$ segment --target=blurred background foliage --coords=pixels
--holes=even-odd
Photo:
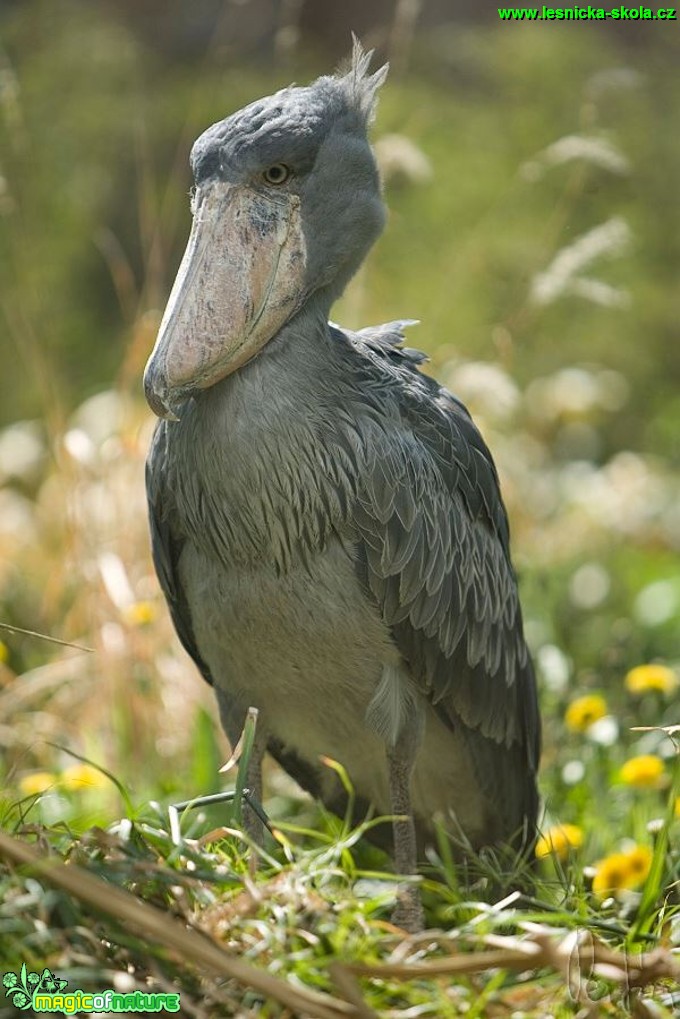
[[[593,795],[609,788],[627,755],[673,753],[661,734],[631,735],[630,725],[680,722],[668,689],[633,698],[622,681],[632,667],[657,660],[677,668],[680,618],[678,436],[679,429],[680,81],[677,24],[498,23],[494,8],[465,3],[376,0],[330,5],[298,0],[200,0],[170,3],[115,0],[6,0],[0,8],[0,340],[3,354],[0,449],[0,620],[93,649],[65,648],[19,633],[4,632],[0,669],[0,735],[10,784],[44,773],[44,789],[71,762],[64,747],[89,757],[129,784],[135,798],[213,791],[225,746],[213,720],[212,697],[175,643],[150,565],[143,490],[143,462],[153,423],[141,397],[140,377],[188,234],[189,147],[203,128],[264,93],[329,71],[348,49],[351,28],[393,65],[373,131],[390,210],[387,232],[333,314],[352,328],[400,317],[419,319],[409,341],[431,354],[431,369],[470,405],[497,458],[512,522],[529,638],[537,661],[547,728],[543,785],[550,815],[586,827],[601,852],[659,811],[656,798],[643,807],[621,786],[608,821]],[[610,722],[584,750],[584,732],[565,729],[564,710],[579,693],[603,693]],[[62,784],[45,816],[85,820],[111,808],[69,799],[77,787]]]
[[[680,98],[677,33],[659,24],[645,37],[637,25],[615,35],[593,24],[513,25],[456,20],[423,2],[420,27],[396,46],[392,20],[366,26],[365,39],[385,57],[397,49],[397,66],[381,102],[374,138],[397,133],[416,145],[432,171],[422,186],[410,186],[408,164],[386,181],[392,217],[388,234],[341,310],[349,325],[391,314],[423,319],[418,340],[440,365],[452,355],[511,358],[512,375],[523,382],[573,362],[597,361],[635,380],[635,393],[608,423],[599,457],[622,444],[668,454],[680,422],[677,269],[680,251],[680,139],[676,124]],[[350,16],[331,38],[303,32],[306,4],[222,2],[152,4],[75,0],[26,0],[3,6],[0,77],[1,269],[6,356],[0,417],[6,422],[53,411],[55,399],[64,413],[122,371],[130,354],[143,361],[145,343],[131,353],[130,344],[146,313],[159,314],[188,232],[188,152],[196,134],[240,105],[289,81],[327,72],[348,48]],[[544,303],[531,301],[532,281],[549,268],[557,252],[614,216],[623,222],[619,244],[604,247],[594,273],[610,289],[576,291],[553,288]],[[123,380],[137,392],[136,360]],[[281,32],[286,9],[294,22]]]

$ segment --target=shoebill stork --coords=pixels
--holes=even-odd
[[[143,378],[147,400],[159,419],[148,460],[147,485],[155,566],[180,640],[216,693],[227,738],[237,740],[249,705],[260,709],[250,785],[261,790],[261,759],[266,750],[305,788],[334,811],[344,812],[347,799],[335,773],[320,761],[324,755],[344,764],[356,790],[357,806],[395,817],[390,835],[397,872],[411,874],[439,816],[473,848],[502,843],[530,846],[536,819],[539,728],[534,675],[523,633],[516,578],[510,560],[507,521],[492,456],[462,403],[418,368],[424,355],[402,346],[404,321],[353,332],[328,323],[329,311],[382,230],[386,214],[367,129],[387,67],[369,74],[370,56],[356,42],[349,68],[304,87],[287,87],[210,126],[193,145],[193,229]],[[395,918],[411,929],[421,922],[419,899],[408,888],[400,899]]]

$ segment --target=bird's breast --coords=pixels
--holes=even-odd
[[[277,574],[266,561],[225,567],[193,543],[186,543],[180,562],[181,581],[187,596],[197,642],[216,679],[227,671],[225,682],[236,694],[243,690],[251,697],[261,694],[263,702],[274,694],[285,705],[287,697],[309,692],[312,677],[318,677],[314,687],[332,689],[334,698],[360,701],[365,712],[385,664],[398,664],[400,656],[376,607],[370,604],[357,578],[350,550],[336,537],[313,557],[293,563],[287,573]]]
[[[190,609],[197,644],[215,682],[236,705],[258,707],[261,726],[283,745],[299,748],[316,767],[322,754],[341,761],[369,778],[371,796],[380,802],[386,794],[383,740],[366,726],[366,715],[386,664],[398,665],[400,657],[376,607],[369,604],[357,578],[348,552],[336,538],[317,557],[278,576],[265,564],[223,568],[196,546],[187,543],[180,561],[180,575]],[[350,747],[353,761],[346,759]]]
[[[190,609],[196,642],[215,682],[241,711],[253,704],[260,712],[259,726],[280,745],[292,748],[316,773],[323,798],[332,799],[338,783],[334,772],[319,763],[325,756],[344,764],[358,793],[387,815],[390,811],[385,740],[371,723],[371,705],[386,674],[402,671],[405,667],[376,606],[371,603],[358,581],[349,551],[336,539],[310,563],[277,577],[264,567],[224,569],[194,545],[186,545],[180,561],[181,579]],[[426,707],[423,749],[417,760],[413,786],[417,814],[426,819],[453,809],[474,843],[485,823],[483,802],[463,744],[439,719],[431,707]]]

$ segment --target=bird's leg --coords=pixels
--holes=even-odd
[[[242,741],[247,728],[250,711],[240,703],[229,696],[220,686],[216,686],[215,691],[222,723],[234,753],[233,762],[237,760],[243,746]],[[262,763],[267,747],[267,735],[265,727],[255,721],[253,740],[249,756],[245,785],[251,796],[261,804],[263,791],[262,772]],[[242,805],[243,815],[243,828],[249,839],[258,844],[262,844],[264,837],[264,825],[247,802]]]
[[[247,787],[251,796],[260,804],[262,804],[263,787],[262,774],[262,763],[266,750],[267,740],[265,732],[256,732],[250,759],[248,763],[247,780]],[[264,841],[265,829],[261,820],[248,803],[243,803],[243,827],[248,838],[260,846]]]
[[[404,726],[395,743],[388,751],[389,783],[392,813],[397,817],[393,822],[394,862],[397,873],[405,875],[415,874],[417,869],[417,851],[415,826],[411,804],[410,784],[421,733],[420,719],[416,717]],[[419,889],[414,884],[401,884],[398,889],[397,904],[392,915],[392,922],[410,932],[421,931],[424,925],[424,915]]]

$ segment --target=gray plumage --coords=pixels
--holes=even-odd
[[[534,677],[523,634],[516,579],[510,562],[507,520],[491,455],[464,406],[418,368],[425,356],[402,345],[404,322],[353,332],[328,324],[328,310],[382,228],[383,214],[375,165],[365,136],[376,90],[385,73],[367,76],[368,56],[356,48],[350,71],[260,101],[206,131],[191,154],[197,185],[253,192],[251,226],[239,243],[269,245],[272,229],[262,218],[267,201],[281,217],[281,191],[262,184],[268,167],[284,165],[288,223],[300,225],[284,282],[279,282],[277,254],[262,308],[282,307],[276,329],[233,371],[222,350],[212,370],[214,336],[221,326],[206,297],[199,312],[185,312],[196,277],[189,263],[146,373],[149,402],[161,416],[148,459],[147,481],[155,566],[181,641],[216,692],[228,737],[237,738],[248,706],[258,706],[260,740],[290,773],[334,810],[344,809],[344,793],[333,771],[319,763],[321,753],[346,765],[360,800],[389,815],[408,792],[420,847],[431,837],[437,812],[476,847],[501,841],[531,842],[536,817],[539,728]],[[170,378],[194,315],[203,316],[196,357],[201,373]],[[242,302],[250,323],[262,320],[252,300]],[[240,338],[254,336],[253,324],[238,329]],[[288,252],[290,229],[276,250]]]

